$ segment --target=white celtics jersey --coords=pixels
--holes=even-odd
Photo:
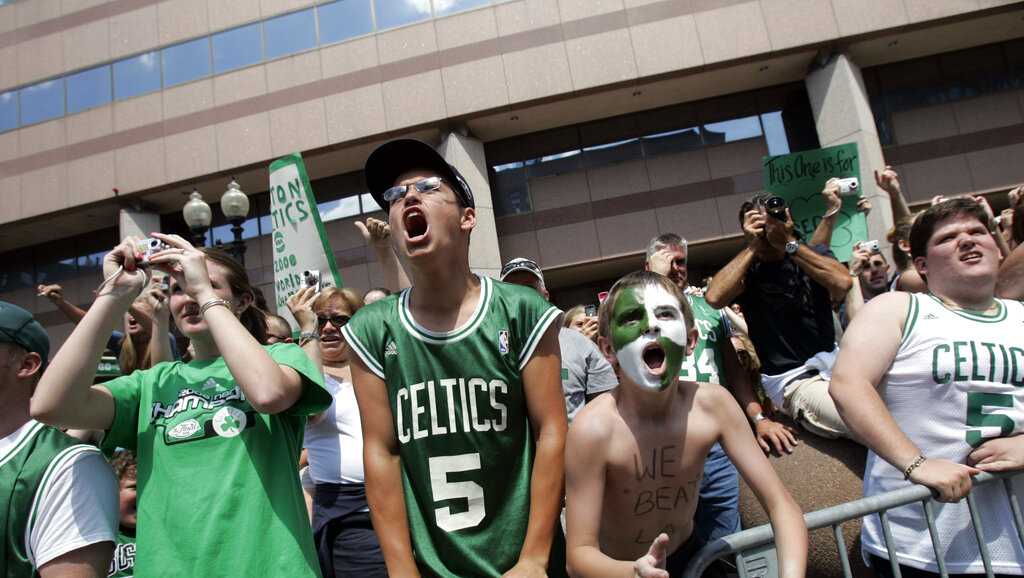
[[[998,312],[986,315],[948,308],[931,294],[911,294],[902,341],[880,393],[896,422],[927,458],[941,458],[964,464],[970,451],[988,439],[1024,433],[1024,305],[1017,301],[998,300]],[[1024,553],[1018,540],[1004,486],[999,482],[974,489],[994,572],[998,573],[1024,575]],[[984,571],[965,499],[955,504],[934,504],[940,547],[949,573],[980,573]],[[890,510],[888,515],[900,563],[934,572],[938,571],[921,503]],[[869,451],[864,482],[865,497],[908,486],[902,472]],[[876,514],[864,517],[862,540],[865,551],[887,558],[880,520]],[[1017,494],[1024,497],[1024,480],[1015,480]]]

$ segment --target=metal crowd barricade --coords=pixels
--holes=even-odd
[[[894,577],[901,577],[886,511],[893,508],[919,502],[923,505],[932,545],[935,552],[938,569],[942,578],[948,578],[944,560],[939,551],[931,491],[925,486],[916,485],[869,497],[808,513],[804,517],[809,531],[830,527],[836,543],[845,578],[853,578],[842,532],[842,523],[878,512],[882,523],[883,535]],[[720,558],[733,555],[740,578],[774,578],[779,575],[773,533],[769,523],[714,540],[695,554],[683,578],[698,578],[711,563]],[[1020,498],[1013,489],[1011,479],[1024,475],[1024,471],[994,473],[981,473],[973,477],[973,487],[1002,482],[1004,486],[1019,540],[1024,548],[1024,518],[1021,511]],[[990,558],[972,489],[966,498],[975,535],[980,546],[980,555],[988,578],[994,578]]]

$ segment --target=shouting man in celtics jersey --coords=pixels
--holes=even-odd
[[[943,503],[934,508],[939,547],[947,571],[957,575],[985,572],[964,496],[972,489],[971,476],[981,471],[1024,470],[1024,308],[1020,302],[994,298],[1000,258],[993,234],[993,223],[983,208],[971,199],[959,198],[937,203],[917,217],[910,233],[911,254],[917,271],[927,283],[929,293],[888,292],[871,300],[852,322],[843,339],[829,390],[845,423],[870,449],[864,480],[864,495],[871,496],[915,483],[929,486]],[[990,484],[973,490],[993,569],[997,574],[1018,575],[1024,573],[1024,554],[1002,484]],[[903,576],[927,576],[940,571],[920,503],[890,510],[887,514]],[[863,553],[880,576],[892,575],[878,516],[865,516],[862,535]],[[1024,479],[1018,477],[1012,482],[1018,496],[1024,495]]]
[[[461,174],[426,143],[399,139],[380,146],[368,158],[364,172],[371,195],[388,211],[394,249],[411,273],[413,287],[362,308],[341,331],[354,355],[351,370],[363,427],[366,488],[371,515],[390,576],[565,576],[564,544],[558,524],[562,490],[566,414],[561,392],[557,310],[530,288],[504,284],[472,273],[469,266],[469,237],[476,222],[473,194]]]

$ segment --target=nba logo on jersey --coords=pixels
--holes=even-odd
[[[500,330],[498,334],[498,346],[500,354],[507,354],[509,351],[509,335],[507,330]]]

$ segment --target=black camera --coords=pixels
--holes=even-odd
[[[767,214],[772,217],[783,222],[787,220],[786,207],[786,202],[782,197],[776,196],[770,196],[764,202],[764,207]]]

